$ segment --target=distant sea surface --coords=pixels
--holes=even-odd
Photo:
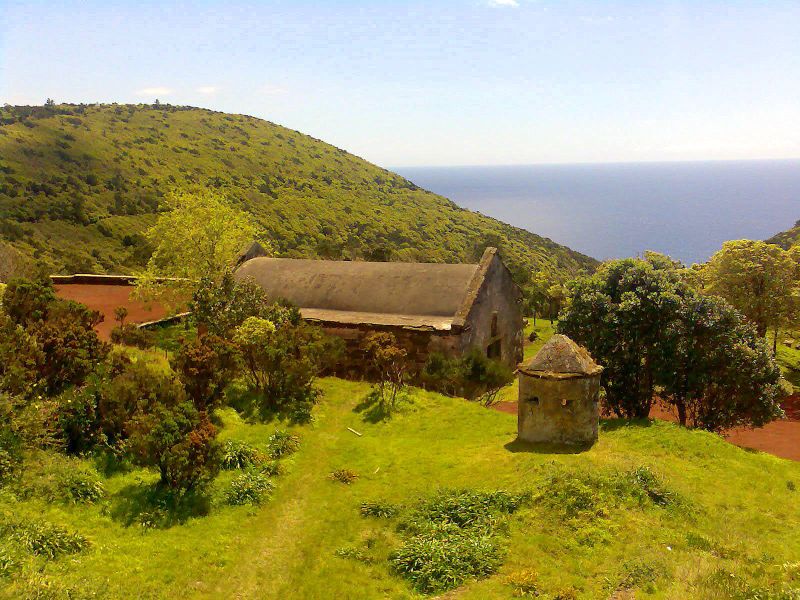
[[[466,167],[418,167],[394,170],[419,186],[447,197],[459,205],[531,231],[599,259],[638,256],[648,249],[665,253],[688,264],[706,261],[727,239],[765,239],[792,226],[800,217],[800,160],[762,161],[635,163]]]

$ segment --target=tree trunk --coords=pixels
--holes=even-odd
[[[686,410],[686,405],[684,399],[681,398],[676,401],[676,405],[678,410],[678,415],[680,424],[685,427],[687,419]]]
[[[773,337],[773,355],[774,357],[777,353],[777,346],[778,334],[779,332],[777,326],[774,330]]]

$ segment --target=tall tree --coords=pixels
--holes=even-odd
[[[159,215],[157,222],[146,234],[155,249],[139,282],[140,295],[168,301],[191,294],[203,278],[218,282],[232,268],[236,255],[254,238],[255,228],[250,217],[223,197],[208,190],[199,189],[191,191],[174,192],[167,195],[164,204],[165,212]]]
[[[670,271],[655,267],[647,261],[635,259],[624,259],[605,263],[593,276],[572,282],[566,306],[559,318],[558,330],[586,347],[605,368],[603,377],[608,407],[620,417],[645,418],[650,414],[658,372],[664,368],[666,347],[663,337],[675,319],[684,289]]]
[[[765,336],[768,329],[773,329],[776,333],[796,320],[800,303],[800,248],[785,250],[778,246],[761,241],[745,240],[724,242],[721,250],[714,254],[701,271],[706,293],[720,295],[754,324],[760,336]]]
[[[629,259],[606,263],[595,275],[572,284],[566,308],[559,320],[558,329],[586,347],[605,368],[603,378],[608,407],[619,416],[640,418],[648,416],[656,390],[663,399],[677,407],[681,423],[713,430],[719,430],[742,424],[758,426],[780,416],[780,370],[753,326],[722,298],[701,295],[687,284],[678,268],[656,255],[645,260]]]

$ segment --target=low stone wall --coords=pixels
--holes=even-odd
[[[341,338],[345,344],[345,354],[335,370],[335,374],[349,378],[362,378],[368,374],[367,358],[362,349],[363,340],[368,334],[378,331],[392,333],[396,338],[399,345],[407,351],[409,360],[412,365],[412,371],[419,372],[425,364],[430,353],[439,352],[447,356],[457,356],[460,351],[460,334],[453,332],[430,330],[423,330],[401,327],[366,325],[346,325],[334,323],[323,323],[311,321],[323,328],[326,333]]]
[[[71,275],[51,275],[50,278],[53,283],[57,285],[72,284],[95,285],[113,285],[130,286],[134,285],[138,278],[131,275],[109,275],[87,274],[75,274]]]

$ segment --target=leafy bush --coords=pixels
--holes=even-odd
[[[400,512],[400,507],[390,503],[379,501],[374,502],[365,502],[361,504],[360,511],[361,515],[365,517],[392,518]]]
[[[503,551],[497,541],[490,535],[470,530],[464,530],[452,524],[441,524],[409,539],[390,555],[390,563],[394,570],[411,581],[414,588],[423,593],[436,593],[455,588],[468,579],[485,577],[495,572],[502,565]]]
[[[506,579],[506,584],[513,588],[514,596],[521,597],[534,597],[539,596],[541,591],[538,576],[534,570],[526,569],[510,574]]]
[[[47,317],[51,306],[56,300],[55,290],[51,282],[47,277],[37,280],[13,279],[5,286],[2,299],[3,312],[10,317],[13,323],[26,327],[31,324],[40,321],[44,321]]]
[[[268,451],[270,456],[274,459],[278,459],[293,453],[299,448],[300,442],[299,437],[284,430],[277,430],[268,438]]]
[[[8,482],[14,478],[21,470],[23,459],[18,438],[9,428],[2,428],[0,431],[0,486]]]
[[[110,336],[111,342],[143,349],[154,347],[156,338],[154,332],[141,328],[134,324],[129,323],[117,326],[112,329]]]
[[[75,302],[59,300],[50,307],[47,320],[33,324],[29,330],[41,353],[37,368],[39,378],[44,381],[49,394],[56,394],[71,385],[81,385],[108,353],[108,345],[100,341],[94,328],[102,319],[101,314]]]
[[[364,337],[362,344],[362,349],[369,361],[371,374],[377,379],[376,389],[382,406],[390,411],[394,409],[398,392],[405,386],[409,365],[406,349],[400,347],[394,334],[385,332],[373,332]]]
[[[235,346],[222,338],[212,335],[201,335],[195,339],[181,343],[170,362],[173,369],[177,374],[189,397],[199,410],[211,410],[218,405],[223,392],[228,383],[234,378],[238,365],[238,354]]]
[[[452,524],[461,528],[490,528],[496,524],[499,516],[505,514],[512,514],[531,499],[531,493],[514,494],[504,491],[485,492],[466,489],[461,490],[441,490],[431,498],[418,504],[402,527],[414,531],[422,531],[432,523],[439,524],[443,523]]]
[[[263,289],[253,281],[237,281],[231,272],[226,272],[219,282],[208,279],[203,279],[194,294],[189,306],[192,316],[199,329],[203,328],[210,334],[225,339],[232,339],[235,330],[249,317],[266,317],[269,302]]]
[[[480,399],[482,403],[489,405],[493,403],[499,391],[513,380],[513,371],[503,363],[489,358],[476,347],[461,357],[449,358],[440,353],[431,353],[428,358],[420,374],[420,380],[426,388],[452,395],[457,395],[472,399]]]
[[[231,505],[243,505],[248,504],[255,505],[259,505],[274,491],[274,486],[269,480],[267,475],[257,472],[251,471],[242,474],[234,479],[231,483],[226,495],[226,502]]]
[[[400,530],[409,536],[401,547],[390,554],[390,562],[394,570],[410,580],[416,590],[426,593],[442,592],[456,587],[468,579],[489,576],[500,567],[505,551],[499,535],[504,529],[500,527],[505,516],[513,513],[530,500],[530,493],[514,494],[505,491],[483,492],[465,489],[461,490],[442,490],[430,498],[419,503],[400,525]]]
[[[19,544],[30,553],[50,559],[55,559],[63,555],[81,552],[90,546],[89,540],[77,532],[71,532],[60,526],[42,521],[34,521],[8,524],[2,527],[2,533]]]
[[[330,478],[335,481],[348,485],[354,482],[358,478],[358,474],[353,471],[349,469],[337,469],[330,474]]]
[[[284,473],[284,469],[281,463],[277,460],[270,460],[262,463],[258,468],[259,472],[269,477],[273,477],[281,475]]]
[[[236,329],[233,339],[241,353],[246,378],[251,388],[259,394],[262,404],[262,411],[285,409],[292,411],[296,421],[309,420],[311,408],[319,396],[319,390],[313,385],[323,363],[328,346],[327,339],[320,328],[302,322],[298,309],[273,304],[268,318],[250,317]]]
[[[129,437],[130,423],[135,415],[149,414],[157,407],[172,407],[184,402],[186,397],[183,387],[174,375],[163,371],[143,361],[126,364],[118,373],[110,379],[97,382],[96,387],[98,424],[109,444],[115,444]]]
[[[86,470],[71,470],[61,474],[59,478],[59,489],[60,493],[65,500],[72,503],[93,503],[101,499],[105,494],[105,489],[97,473]]]
[[[220,466],[224,470],[243,469],[251,467],[260,463],[262,459],[260,452],[255,448],[244,442],[236,440],[228,440],[222,446]]]
[[[157,405],[152,412],[136,415],[131,424],[132,434],[130,439],[133,455],[138,464],[145,466],[154,466],[158,468],[162,485],[176,491],[186,491],[202,487],[216,476],[219,469],[219,445],[215,439],[217,431],[205,412],[200,414],[190,402],[184,402],[174,407]]]

